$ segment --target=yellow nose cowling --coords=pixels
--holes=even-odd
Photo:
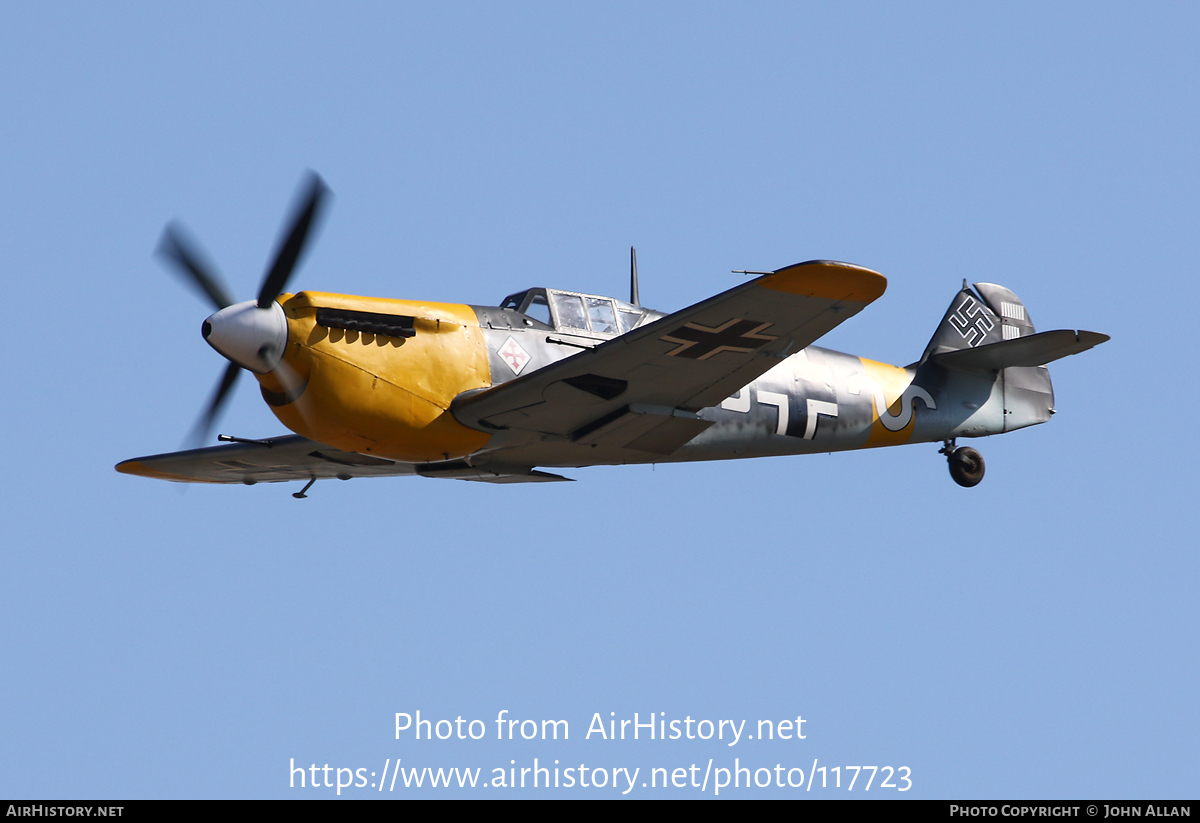
[[[486,346],[474,311],[467,305],[395,300],[311,292],[279,296],[288,323],[288,344],[281,362],[271,373],[257,375],[264,398],[280,421],[294,432],[338,449],[408,462],[426,462],[464,457],[484,447],[490,436],[459,424],[448,411],[451,401],[461,392],[491,385]],[[411,337],[327,327],[316,320],[319,308],[400,318],[413,329]]]

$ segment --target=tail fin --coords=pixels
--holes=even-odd
[[[1022,301],[1012,292],[1001,286],[984,283],[975,284],[975,292],[968,288],[964,279],[963,287],[953,300],[917,364],[923,363],[935,355],[1009,340],[1034,334],[1035,330]]]

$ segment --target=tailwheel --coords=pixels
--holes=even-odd
[[[972,487],[981,482],[985,473],[985,466],[984,461],[980,453],[972,448],[963,446],[948,452],[949,471],[954,481],[962,487]]]

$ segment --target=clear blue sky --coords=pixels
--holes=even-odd
[[[628,768],[731,766],[909,766],[915,797],[1195,797],[1200,787],[1194,414],[1200,15],[1193,4],[617,4],[6,4],[0,8],[0,258],[4,276],[3,596],[0,607],[0,797],[332,797],[334,789],[289,789],[288,765],[481,767],[547,765]],[[1022,297],[1039,329],[1084,328],[1112,334],[1111,343],[1053,366],[1059,413],[1048,425],[978,442],[989,471],[978,489],[954,486],[934,446],[698,465],[575,470],[576,484],[499,487],[427,479],[323,482],[302,502],[291,485],[186,488],[114,473],[118,460],[178,448],[225,364],[198,334],[207,308],[150,257],[162,225],[178,216],[196,233],[239,297],[252,297],[302,170],[318,169],[337,196],[297,288],[485,304],[535,284],[624,296],[629,245],[638,247],[644,303],[676,310],[741,281],[730,269],[769,269],[811,258],[841,259],[885,273],[889,292],[825,340],[827,346],[899,365],[916,359],[962,279],[1003,283]],[[593,713],[743,721],[804,716],[804,741],[585,741]],[[489,722],[483,741],[393,739],[396,711]],[[218,430],[252,438],[283,432],[252,385],[244,381]],[[498,711],[513,718],[568,719],[571,741],[495,741]],[[617,790],[575,787],[535,796],[606,797]],[[754,789],[730,796],[797,795],[794,789]],[[629,796],[702,793],[637,787]]]

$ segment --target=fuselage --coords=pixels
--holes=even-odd
[[[670,455],[576,445],[560,437],[512,437],[468,427],[455,418],[452,406],[456,397],[504,383],[627,333],[665,315],[611,298],[547,289],[533,289],[510,297],[500,308],[304,292],[279,298],[288,325],[286,350],[276,369],[258,376],[264,398],[281,421],[298,434],[343,450],[414,463],[431,463],[502,451],[507,462],[546,467],[707,460],[837,451],[988,435],[1043,421],[1007,415],[1002,375],[952,372],[928,364],[902,368],[813,346],[791,355],[718,405],[698,413],[714,424]]]

